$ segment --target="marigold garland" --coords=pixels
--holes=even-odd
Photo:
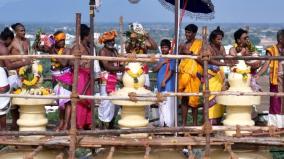
[[[33,86],[37,84],[43,71],[43,66],[39,64],[35,64],[37,65],[35,69],[32,69],[33,76],[32,80],[28,80],[27,77],[27,70],[32,66],[24,66],[20,68],[18,72],[20,77],[22,78],[22,82],[25,86],[29,87]]]
[[[126,71],[130,77],[132,77],[134,81],[134,88],[137,89],[139,88],[138,81],[138,77],[142,75],[144,71],[143,72],[143,67],[142,67],[136,72],[138,73],[134,73],[130,70],[132,69],[126,68]]]
[[[23,94],[27,93],[33,95],[50,95],[52,92],[53,91],[49,88],[40,87],[39,89],[32,89],[28,90],[24,88],[19,88],[13,91],[13,94]]]
[[[233,72],[241,74],[243,76],[243,80],[247,80],[248,78],[248,74],[250,73],[250,69],[248,69],[242,70],[237,68],[233,68],[232,70]]]

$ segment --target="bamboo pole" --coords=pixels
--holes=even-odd
[[[220,95],[225,96],[223,95],[240,96],[277,96],[281,97],[284,96],[284,92],[275,93],[273,92],[250,92],[232,91],[223,91],[219,92],[209,92],[211,96],[212,95]],[[43,99],[69,99],[72,97],[68,96],[47,95],[46,96],[38,95],[34,95],[16,94],[0,94],[0,97],[4,97],[21,98]],[[87,99],[106,100],[130,100],[132,99],[126,96],[125,97],[119,96],[100,96],[82,95],[78,95],[79,99]],[[163,98],[164,97],[175,96],[203,96],[203,93],[186,93],[176,92],[178,93],[172,92],[168,92],[166,93],[162,93]],[[157,99],[157,95],[139,94],[137,94],[136,97],[137,101],[158,101]]]
[[[191,127],[187,127],[167,128],[154,128],[156,129],[151,128],[147,128],[129,129],[109,130],[104,130],[90,131],[88,130],[79,132],[80,135],[118,135],[122,134],[141,133],[187,133],[202,133],[204,128],[201,126],[193,126]],[[246,126],[240,126],[241,131],[247,131],[251,132],[258,131],[269,131],[270,128],[268,127],[247,126]],[[237,126],[212,126],[212,132],[234,131],[238,130],[237,129]],[[277,133],[282,132],[281,130],[274,132]]]
[[[211,94],[209,95],[227,95],[242,96],[246,95],[247,96],[284,96],[284,92],[275,93],[271,92],[250,92],[232,91],[213,91],[209,93]],[[187,93],[177,92],[179,93],[171,92],[166,92],[168,93],[163,93],[161,94],[165,97],[174,96],[203,96],[203,93]],[[137,97],[156,97],[156,95],[138,94],[137,93]]]
[[[174,54],[175,52],[178,56],[179,54],[179,40],[180,22],[180,0],[175,0],[175,36],[174,41]],[[178,115],[177,108],[178,100],[176,96],[175,95],[174,102],[174,120],[175,127],[178,127],[178,120],[177,113]],[[175,68],[175,92],[178,92],[178,67],[179,63],[178,59],[176,59]],[[177,132],[176,135],[177,137]],[[161,55],[160,53],[159,55]]]
[[[55,131],[0,131],[0,136],[24,136],[37,135],[52,136],[64,136],[69,135],[69,132],[67,131],[53,132]]]
[[[28,58],[47,59],[55,58],[62,59],[76,59],[76,58],[92,60],[99,60],[114,61],[135,62],[145,62],[152,63],[157,62],[159,58],[180,59],[201,59],[201,57],[200,56],[186,55],[163,55],[159,54],[157,55],[153,54],[149,54],[145,55],[141,54],[142,55],[136,55],[137,59],[125,57],[121,57],[127,55],[122,55],[119,57],[98,56],[96,56],[83,55],[80,57],[76,57],[73,55],[2,55],[0,56],[0,60],[4,60],[8,58],[11,59],[24,59]],[[283,61],[284,60],[284,56],[257,56],[259,57],[253,56],[210,56],[210,59],[214,59],[237,60],[279,60]]]
[[[206,145],[206,141],[205,137],[200,137],[193,136],[189,137],[177,137],[163,138],[141,139],[131,139],[115,138],[111,137],[97,138],[87,137],[82,139],[79,145],[83,147],[100,146],[110,146],[121,147],[130,146],[134,147],[138,146],[141,147],[145,147],[145,145],[147,145],[151,147],[158,147],[162,146],[163,147],[167,146],[174,147],[178,147],[178,146],[182,147],[190,145],[195,146],[204,146]],[[229,142],[230,143],[234,144],[259,145],[265,145],[284,146],[284,143],[282,139],[278,138],[266,137],[262,138],[250,137],[243,138],[229,137],[212,137],[210,145],[223,145]]]
[[[112,137],[98,137],[82,136],[77,137],[81,139],[79,144],[78,142],[78,147],[85,147],[92,148],[112,146],[119,147],[145,147],[145,145],[152,147],[184,147],[189,145],[194,146],[205,146],[206,142],[205,137],[192,136],[188,137],[168,137],[164,138],[164,137],[138,139],[132,138],[126,139],[128,138]],[[279,138],[271,137],[261,137],[263,138],[255,137],[245,137],[241,138],[233,137],[221,136],[216,137],[212,137],[210,145],[217,145],[221,146],[228,143],[235,144],[245,144],[246,146],[251,145],[261,146],[265,145],[270,146],[279,146],[283,147],[284,145],[283,139]],[[32,145],[51,146],[58,145],[63,146],[67,146],[70,141],[65,137],[58,137],[56,138],[52,138],[32,141],[32,142],[23,141],[19,139],[15,138],[11,139],[0,140],[0,145],[18,145],[27,146]]]
[[[69,159],[75,159],[75,153],[77,141],[76,142],[77,138],[76,119],[76,106],[78,99],[77,87],[78,81],[78,76],[79,62],[79,58],[76,58],[74,62],[74,73],[72,87],[72,95],[71,102],[72,106],[71,115],[71,119],[70,124],[71,122],[70,134],[70,138],[69,155]],[[80,35],[81,15],[80,13],[76,13],[76,47],[80,50],[76,50],[76,52],[73,52],[74,55],[79,57],[81,56],[80,45]]]
[[[124,47],[125,48],[124,44],[125,45],[123,34],[123,28],[124,24],[123,20],[123,16],[120,16],[120,24],[119,22],[120,26],[120,42],[121,50],[120,50],[122,54],[126,53],[123,51],[125,51]]]
[[[205,89],[203,93],[204,99],[203,98],[204,104],[204,112],[203,117],[204,115],[204,121],[203,125],[206,137],[205,156],[206,157],[208,158],[210,155],[210,138],[211,124],[209,121],[209,102],[210,92],[209,88],[208,69],[208,61],[209,59],[207,55],[206,54],[208,50],[207,35],[208,30],[206,26],[202,28],[203,42],[202,56],[203,64],[203,77],[205,80]]]
[[[203,127],[201,126],[189,126],[191,127],[187,127],[165,128],[146,128],[124,129],[102,130],[84,130],[78,131],[78,135],[93,135],[97,136],[104,135],[118,135],[122,134],[141,133],[154,133],[152,134],[159,133],[192,133],[194,134],[203,132]],[[258,126],[212,126],[212,133],[228,131],[237,131],[237,130],[250,132],[254,133],[255,132],[259,132],[266,133],[263,135],[267,135],[267,134],[271,128],[271,127],[266,126],[262,127]],[[69,135],[69,131],[52,132],[54,131],[0,131],[0,136],[24,136],[35,135],[56,136],[64,136]],[[274,133],[275,135],[284,134],[283,130],[278,130],[276,129]],[[254,136],[254,134],[245,133],[241,133],[242,135],[246,136]]]
[[[0,97],[6,97],[19,98],[23,98],[40,99],[70,99],[73,97],[71,96],[58,96],[52,95],[48,96],[34,95],[27,95],[9,94],[0,94]],[[131,100],[131,98],[126,96],[125,97],[119,96],[100,96],[78,95],[78,98],[81,99],[88,99],[105,100]],[[138,97],[134,100],[141,101],[157,101],[157,100],[156,96],[150,97],[142,97],[136,96]]]
[[[283,114],[284,112],[284,108],[283,104],[281,104],[280,109],[281,113],[279,114]],[[281,62],[282,69],[284,67],[284,63]],[[282,81],[284,80],[284,76],[280,76]],[[282,96],[281,99],[282,103],[284,100],[284,99]],[[284,90],[284,86],[282,83],[282,90]],[[283,69],[282,72],[283,74]],[[270,88],[271,88],[271,87],[270,86]],[[270,100],[270,102],[271,102],[271,101]]]
[[[78,144],[79,147],[96,147],[113,146],[117,146],[117,147],[121,146],[125,147],[130,146],[130,147],[137,146],[145,147],[145,145],[153,146],[172,147],[176,147],[180,146],[182,147],[190,145],[199,146],[206,146],[206,141],[205,137],[189,136],[191,137],[156,137],[149,139],[148,138],[144,139],[128,139],[117,137],[109,137],[105,136],[101,137],[85,136],[78,136],[81,140]],[[227,143],[238,144],[244,144],[256,145],[264,146],[262,145],[271,146],[273,145],[278,146],[284,146],[283,139],[274,137],[244,137],[240,138],[236,137],[219,136],[213,137],[211,139],[210,145],[222,145]],[[0,140],[0,145],[32,145],[51,146],[56,145],[67,146],[70,142],[69,138],[65,136],[62,137],[50,138],[39,140],[31,141],[33,142],[27,141],[23,141],[17,138],[15,138]]]
[[[95,56],[94,49],[94,23],[95,11],[95,7],[96,1],[94,0],[90,0],[89,4],[90,10],[90,14],[89,12],[90,18],[90,29],[91,39],[90,48],[91,48],[90,52],[92,56]],[[90,75],[91,78],[90,85],[91,92],[89,92],[93,95],[95,91],[94,84],[95,74],[96,72],[94,70],[94,60],[91,60],[90,71],[91,72]],[[95,123],[95,106],[94,108],[95,101],[93,100],[91,100],[91,112],[92,116],[91,129],[94,130],[96,126]]]

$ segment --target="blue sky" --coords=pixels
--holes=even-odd
[[[0,0],[0,22],[14,22],[18,21],[23,22],[73,22],[75,18],[74,17],[76,12],[81,12],[83,17],[83,21],[88,21],[88,4],[89,0]],[[213,0],[215,7],[215,19],[211,20],[210,23],[218,23],[222,22],[227,23],[233,22],[238,23],[284,23],[284,18],[283,14],[278,14],[284,11],[284,0]],[[96,15],[96,22],[118,22],[120,16],[124,16],[125,21],[152,22],[173,22],[174,18],[174,14],[171,12],[163,8],[157,0],[141,0],[137,5],[131,4],[126,0],[102,0],[103,3]],[[205,22],[198,20],[185,18],[183,22]]]

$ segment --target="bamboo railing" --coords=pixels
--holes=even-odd
[[[38,143],[33,143],[40,146],[29,156],[34,156],[45,145],[59,144],[60,145],[69,146],[69,159],[75,159],[75,150],[77,146],[88,147],[111,146],[144,146],[146,142],[148,146],[167,146],[201,145],[206,147],[206,155],[209,156],[210,145],[224,145],[228,143],[249,143],[261,145],[273,145],[284,146],[284,141],[276,136],[284,133],[284,131],[273,127],[241,126],[212,126],[208,121],[208,101],[210,95],[236,95],[240,96],[244,95],[259,96],[284,96],[283,92],[278,93],[268,92],[210,92],[207,73],[208,65],[208,61],[211,59],[249,60],[284,60],[284,56],[275,57],[267,56],[256,57],[252,56],[232,57],[234,56],[209,56],[201,54],[203,56],[179,55],[136,55],[136,58],[123,54],[119,57],[93,56],[81,55],[80,50],[70,55],[14,55],[0,56],[0,60],[10,59],[27,58],[43,59],[59,58],[70,59],[74,60],[74,76],[71,96],[61,96],[51,95],[47,96],[31,95],[0,94],[0,97],[49,99],[66,99],[70,98],[72,102],[71,129],[68,131],[55,132],[51,131],[27,131],[23,132],[15,131],[1,131],[0,136],[20,136],[37,135],[54,136],[70,136],[70,141],[62,143],[58,142],[39,141]],[[82,130],[78,131],[76,128],[76,102],[81,99],[106,100],[133,100],[133,97],[109,96],[96,96],[78,95],[76,90],[78,81],[78,74],[79,60],[83,59],[96,60],[135,62],[147,62],[152,63],[158,61],[159,58],[182,59],[188,58],[191,59],[201,59],[204,64],[204,70],[205,88],[204,92],[194,93],[177,93],[173,92],[156,95],[136,94],[135,96],[135,100],[150,101],[154,101],[158,102],[164,99],[160,97],[175,96],[204,96],[205,122],[203,126],[166,128],[151,128],[112,130]],[[168,133],[172,134],[176,133],[189,134],[203,134],[206,136],[190,137],[175,137],[179,142],[169,142],[169,140],[173,140],[173,138],[158,139],[149,139],[139,140],[135,143],[131,143],[130,140],[122,139],[118,137],[114,138],[116,142],[101,140],[100,136],[108,136],[124,134],[130,134],[132,133]],[[210,137],[211,134],[217,132],[222,132],[225,131],[236,131],[236,137]],[[80,28],[81,19],[80,14],[76,14],[76,45],[79,46]],[[14,138],[0,141],[0,144],[17,145],[24,145],[30,143],[25,143],[19,142],[17,138]],[[205,41],[207,38],[207,29],[205,29],[203,34]],[[93,137],[88,142],[84,140],[84,136]],[[268,136],[264,138],[259,138],[256,136]],[[241,131],[246,131],[246,133],[242,133]]]

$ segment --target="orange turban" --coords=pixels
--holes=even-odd
[[[66,37],[65,33],[61,32],[63,33],[60,33],[55,36],[54,37],[56,42],[60,41],[61,40],[65,40],[66,38]]]
[[[98,38],[100,39],[98,39],[100,44],[102,44],[106,41],[115,39],[116,35],[117,37],[117,32],[114,30],[109,32],[105,32]]]

